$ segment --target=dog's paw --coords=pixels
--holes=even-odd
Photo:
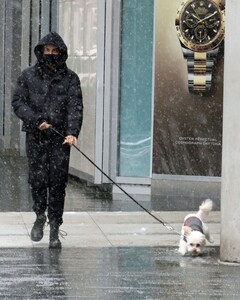
[[[180,248],[178,249],[178,253],[180,253],[183,257],[186,253],[186,249]]]

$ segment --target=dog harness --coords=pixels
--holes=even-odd
[[[202,222],[198,217],[192,216],[188,218],[187,218],[184,223],[184,226],[188,226],[189,227],[194,231],[198,231],[202,233],[203,235],[203,227]],[[186,237],[184,235],[184,241],[186,241]]]

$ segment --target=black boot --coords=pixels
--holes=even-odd
[[[34,223],[33,227],[31,231],[31,240],[35,242],[41,241],[40,240],[43,238],[44,232],[43,232],[46,220],[46,215],[44,214],[38,214],[36,220]]]
[[[52,222],[54,223],[50,223],[50,236],[49,249],[61,249],[62,245],[61,247],[61,241],[59,239],[59,229],[60,225],[58,223]]]

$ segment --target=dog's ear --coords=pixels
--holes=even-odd
[[[200,242],[201,247],[205,246],[206,244],[206,239],[204,235],[202,235]]]
[[[191,234],[192,230],[190,227],[186,226],[183,227],[184,233],[185,236],[189,236]]]

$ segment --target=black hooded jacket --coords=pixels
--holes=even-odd
[[[42,122],[46,121],[63,134],[66,135],[73,135],[78,137],[82,124],[83,112],[82,95],[79,78],[76,73],[69,69],[66,64],[68,56],[67,51],[67,47],[61,37],[55,32],[51,32],[39,41],[34,50],[37,60],[36,64],[24,70],[18,79],[13,96],[12,105],[15,113],[23,122],[22,130],[28,132],[34,132]],[[51,44],[57,46],[60,50],[60,56],[57,65],[52,69],[47,66],[43,60],[43,45]]]

